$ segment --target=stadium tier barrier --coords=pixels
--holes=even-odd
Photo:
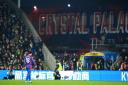
[[[89,80],[104,81],[115,81],[128,82],[128,71],[94,71],[89,70],[85,71],[60,71],[61,76],[61,80]],[[50,71],[38,70],[33,70],[31,73],[31,78],[34,80],[54,80],[54,76],[53,75],[54,71]],[[25,80],[27,72],[24,70],[13,70],[13,74],[15,75],[15,80]],[[0,70],[0,80],[1,80],[5,77],[7,77],[9,71],[7,70]]]

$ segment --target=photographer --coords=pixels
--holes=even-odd
[[[15,75],[13,74],[13,70],[11,70],[6,74],[8,75],[4,77],[3,80],[10,80],[15,79]]]
[[[8,79],[11,80],[15,78],[14,73],[13,75],[13,70],[10,70],[8,74]]]
[[[61,78],[61,76],[58,70],[55,70],[54,73],[54,79],[56,80],[60,80]]]

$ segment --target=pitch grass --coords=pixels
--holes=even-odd
[[[25,81],[21,80],[0,80],[0,85],[128,85],[128,82],[111,82],[107,81],[109,82],[103,81],[87,81],[81,80],[83,81],[73,80],[33,80],[32,83],[25,83]]]

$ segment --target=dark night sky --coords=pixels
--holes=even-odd
[[[71,8],[69,9],[78,10],[84,10],[93,9],[102,8],[100,9],[111,7],[116,7],[114,8],[118,7],[124,9],[124,8],[127,9],[128,7],[128,0],[21,0],[21,8],[25,11],[32,10],[32,8],[35,4],[38,8],[44,8],[44,9],[48,8],[52,9],[50,8],[56,8],[67,9],[68,7],[67,8],[67,3],[70,3],[71,4]],[[18,0],[14,0],[12,1],[16,1]]]

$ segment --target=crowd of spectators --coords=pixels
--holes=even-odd
[[[121,61],[117,63],[116,67],[120,69],[118,70],[124,70],[124,71],[128,70],[128,56],[124,56],[124,58],[123,56]]]
[[[43,55],[41,46],[42,48],[42,43],[35,43],[30,29],[27,28],[22,20],[19,15],[17,15],[15,10],[6,2],[2,1],[0,1],[0,69],[4,70],[5,69],[9,70],[10,69],[14,69],[19,70],[17,69],[22,69],[23,63],[23,56],[26,51],[32,51],[34,57],[37,63],[37,69],[43,69]]]
[[[21,18],[17,15],[15,10],[8,5],[9,4],[3,1],[0,1],[0,71],[1,69],[3,70],[8,69],[6,70],[14,69],[18,70],[22,69],[23,63],[23,58],[26,51],[32,51],[32,52],[37,64],[37,68],[35,69],[39,69],[42,70],[43,68],[43,57],[42,48],[42,43],[35,43],[30,29],[27,28]],[[81,70],[81,61],[79,61],[79,54],[76,53],[78,52],[73,51],[65,52],[67,51],[63,51],[61,52],[53,52],[54,56],[56,56],[56,59],[60,61],[63,67],[63,70]],[[126,56],[122,58],[123,59],[119,61],[121,62],[117,62],[114,68],[114,70],[128,70],[128,57]],[[106,60],[106,69],[111,70],[111,67],[114,62],[112,60],[108,60],[107,62]],[[98,62],[96,63],[100,65],[100,62]],[[102,63],[101,65],[103,65]]]
[[[69,51],[71,52],[61,51],[59,52],[53,52],[53,54],[56,58],[57,61],[60,61],[63,67],[63,70],[77,70],[78,69],[77,66],[77,62],[79,57],[77,53],[75,52],[73,52]]]
[[[99,60],[95,63],[90,63],[90,67],[88,68],[83,67],[84,62],[83,64],[80,60],[80,54],[77,52],[69,52],[63,51],[61,52],[53,52],[54,56],[56,56],[56,59],[59,60],[62,65],[64,71],[65,70],[76,70],[74,71],[81,70],[86,70],[84,69],[89,70],[128,70],[128,58],[127,56],[123,57],[120,59],[119,59],[118,63],[115,59],[115,61],[111,59],[105,60],[101,61],[103,60]],[[114,63],[114,67],[113,65]]]

